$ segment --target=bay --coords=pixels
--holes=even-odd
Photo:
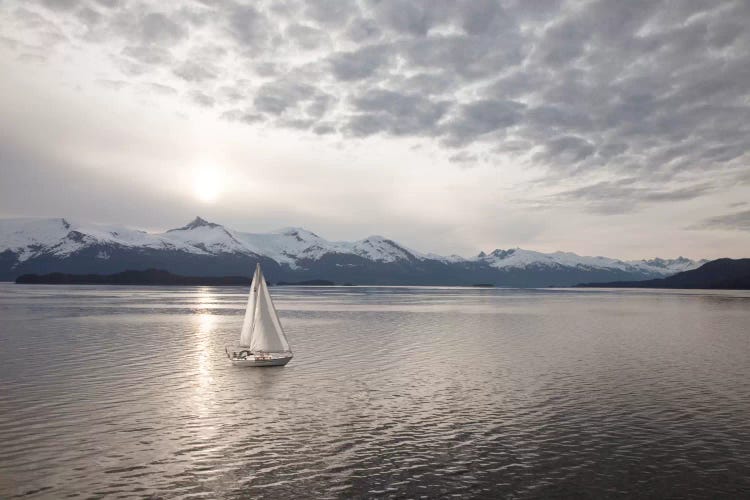
[[[223,346],[237,342],[248,289],[227,287],[24,286],[0,283],[0,497],[311,498],[423,497],[510,498],[566,497],[737,498],[750,492],[750,292],[629,290],[537,290],[395,287],[278,287],[270,289],[296,357],[284,368],[235,368],[227,360]]]

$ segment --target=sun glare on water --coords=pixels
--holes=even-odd
[[[211,203],[216,201],[221,193],[222,185],[220,173],[215,169],[210,169],[206,168],[195,171],[193,175],[193,191],[196,198],[205,203]]]

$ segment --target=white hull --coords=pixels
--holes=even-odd
[[[244,359],[230,358],[230,360],[234,366],[243,367],[255,367],[278,366],[284,366],[292,359],[292,355],[274,357],[274,356],[265,355],[263,356],[250,356]]]

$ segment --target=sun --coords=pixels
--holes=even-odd
[[[216,202],[222,190],[222,183],[221,174],[216,168],[204,168],[195,171],[193,175],[193,193],[198,200],[205,203],[211,203]]]

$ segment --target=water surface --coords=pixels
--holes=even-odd
[[[238,338],[247,290],[242,288],[188,287],[24,286],[0,283],[0,498],[122,497],[207,498],[368,497],[574,497],[725,498],[746,496],[750,490],[750,293],[601,290],[515,290],[440,288],[272,288],[272,294],[296,357],[284,368],[234,368],[223,351]]]

